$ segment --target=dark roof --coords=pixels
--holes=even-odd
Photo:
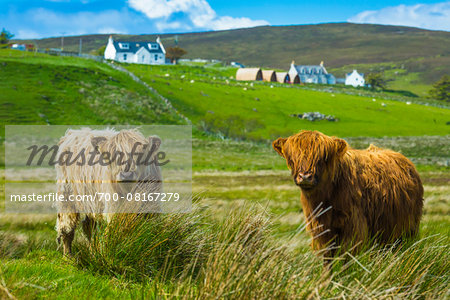
[[[318,75],[327,74],[325,70],[322,66],[318,65],[295,65],[295,67],[299,75],[303,74],[308,75]]]
[[[363,77],[364,77],[364,73],[360,73],[356,71],[356,73],[362,76]],[[353,70],[352,72],[346,74],[347,76],[351,76],[349,75],[353,74]]]
[[[332,84],[336,84],[336,80],[333,75],[328,73],[324,67],[320,65],[294,65],[294,68],[297,73],[299,77],[301,82],[306,83]]]
[[[140,49],[143,47],[148,51],[151,53],[163,53],[161,47],[158,43],[154,42],[139,42],[119,41],[114,41],[113,44],[117,52],[130,52],[135,53]],[[128,48],[120,47],[119,43],[120,44],[128,44]],[[157,47],[156,49],[152,49],[151,47]],[[150,44],[151,46],[148,45]]]

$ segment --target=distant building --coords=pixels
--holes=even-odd
[[[268,82],[275,82],[277,81],[276,74],[274,70],[262,70],[262,77],[263,81]]]
[[[11,49],[23,51],[27,50],[26,49],[26,45],[24,44],[12,44],[11,47]]]
[[[276,72],[276,77],[278,82],[281,83],[290,83],[299,84],[300,82],[300,80],[297,74],[292,80],[287,72]]]
[[[110,35],[105,51],[104,56],[105,59],[109,59],[121,62],[156,65],[165,64],[166,60],[165,56],[166,52],[164,47],[158,36],[156,42],[147,42],[149,41],[140,42],[114,41]]]
[[[353,72],[349,73],[346,74],[345,83],[345,85],[352,85],[353,87],[364,86],[365,86],[365,82],[364,75],[363,73],[360,74],[356,71],[358,70],[353,70]]]
[[[260,68],[239,68],[236,73],[236,80],[247,81],[259,81],[263,80],[263,77],[262,72]]]
[[[295,65],[295,62],[293,61],[290,68],[288,72],[291,79],[298,75],[301,83],[329,84],[336,84],[336,80],[334,76],[328,73],[322,61],[320,65]]]
[[[246,67],[242,64],[238,62],[234,62],[234,61],[229,64],[233,67],[241,68],[245,68]]]

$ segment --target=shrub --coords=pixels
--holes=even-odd
[[[429,92],[430,96],[435,99],[444,101],[449,102],[450,102],[450,78],[448,75],[444,75],[440,80],[433,85],[433,87]]]
[[[367,76],[367,84],[373,89],[379,88],[383,90],[386,89],[386,81],[383,76],[382,73],[372,73]]]

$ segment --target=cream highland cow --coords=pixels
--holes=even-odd
[[[92,130],[87,127],[80,130],[68,130],[64,136],[59,140],[58,159],[66,163],[56,165],[58,193],[64,195],[65,199],[84,196],[96,197],[95,200],[71,201],[64,201],[58,202],[58,212],[56,229],[58,234],[57,241],[63,245],[64,254],[70,254],[75,231],[82,213],[85,217],[82,223],[82,228],[88,239],[90,239],[93,227],[96,221],[105,215],[108,222],[113,213],[145,211],[138,207],[123,207],[123,204],[130,205],[127,201],[121,201],[140,184],[144,181],[151,181],[151,192],[160,192],[162,188],[162,177],[160,169],[156,161],[156,155],[161,143],[160,139],[154,136],[146,138],[137,130],[125,130],[117,131],[112,129],[100,130]],[[138,204],[132,201],[132,205],[144,205],[142,203]],[[160,208],[153,207],[152,212]],[[112,201],[114,197],[120,201]]]

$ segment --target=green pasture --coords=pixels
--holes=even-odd
[[[284,84],[277,84],[254,82],[238,82],[232,79],[236,69],[220,69],[203,67],[126,65],[126,67],[155,88],[172,102],[175,107],[201,129],[240,139],[262,140],[289,135],[304,129],[321,131],[329,135],[346,136],[371,136],[375,137],[398,136],[444,135],[449,133],[450,110],[407,102],[394,101],[376,97],[366,97],[346,94],[338,91],[334,92],[314,91],[312,86],[303,87]],[[316,111],[339,118],[339,122],[321,121],[310,122],[290,115]]]

